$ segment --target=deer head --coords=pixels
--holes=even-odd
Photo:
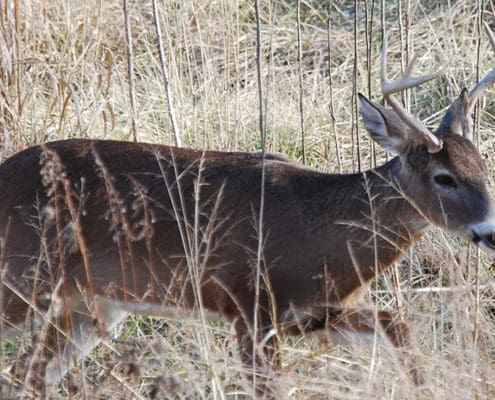
[[[396,82],[388,82],[385,75],[386,65],[386,41],[384,40],[381,59],[381,73],[382,91],[384,99],[392,106],[392,110],[370,102],[360,94],[361,108],[365,124],[373,140],[388,150],[399,156],[401,170],[397,184],[403,194],[429,222],[469,239],[481,248],[495,254],[495,210],[487,190],[487,170],[484,160],[472,142],[471,119],[470,114],[481,94],[495,82],[495,69],[485,76],[470,93],[465,87],[459,96],[448,109],[437,131],[433,133],[415,117],[407,112],[391,94],[418,85],[439,76],[440,72],[423,77],[411,77],[415,57],[409,64],[403,77]]]

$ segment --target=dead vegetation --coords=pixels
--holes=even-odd
[[[0,154],[3,159],[32,144],[75,137],[133,139],[133,119],[138,140],[173,145],[174,137],[164,87],[151,2],[129,2],[128,13],[132,38],[133,87],[130,91],[124,13],[121,1],[58,1],[4,1],[0,7]],[[397,268],[377,281],[368,297],[380,308],[398,308],[411,325],[417,354],[427,379],[424,386],[416,389],[398,366],[396,354],[386,346],[357,342],[353,347],[332,347],[308,338],[289,338],[283,343],[282,370],[271,378],[280,398],[345,399],[385,398],[404,399],[487,399],[495,397],[495,289],[492,263],[476,249],[433,229]],[[356,115],[357,90],[375,98],[379,92],[380,2],[340,2],[307,1],[301,3],[301,75],[298,55],[296,2],[288,0],[262,3],[262,45],[268,151],[280,152],[300,161],[303,157],[301,134],[301,103],[304,111],[304,155],[308,164],[329,172],[353,172],[377,165],[388,156],[370,144]],[[163,44],[169,75],[172,104],[183,145],[196,148],[253,151],[260,149],[255,48],[256,28],[254,9],[249,1],[169,1],[158,4]],[[104,342],[50,394],[55,398],[248,399],[231,326],[218,322],[202,322],[196,319],[172,320],[131,317]],[[391,77],[397,74],[414,52],[419,54],[418,74],[446,67],[446,76],[406,95],[403,100],[434,126],[464,85],[471,88],[481,74],[494,67],[495,60],[479,23],[479,17],[495,28],[493,4],[473,2],[414,1],[385,2],[385,18],[389,40]],[[484,97],[475,122],[475,141],[487,159],[494,191],[495,152],[494,119],[495,95],[492,90]],[[1,368],[10,364],[30,348],[30,335],[2,344]],[[2,396],[14,396],[13,383],[2,381]],[[131,109],[130,92],[136,101]]]

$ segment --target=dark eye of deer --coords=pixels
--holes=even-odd
[[[438,185],[447,187],[452,188],[458,187],[455,181],[450,175],[444,174],[439,174],[434,177],[434,180]]]

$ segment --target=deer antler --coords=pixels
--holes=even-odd
[[[495,67],[479,81],[473,89],[469,92],[468,97],[468,115],[472,112],[476,103],[484,92],[495,83]],[[483,22],[486,30],[493,50],[495,53],[495,37],[488,24],[484,20]]]
[[[430,153],[435,153],[441,150],[443,145],[442,141],[427,129],[425,125],[421,123],[421,121],[405,110],[402,106],[392,95],[397,92],[410,88],[418,86],[443,74],[444,70],[441,70],[429,75],[420,77],[415,77],[411,76],[412,71],[417,57],[413,57],[411,61],[406,67],[403,77],[396,81],[392,82],[388,82],[386,78],[386,63],[387,41],[384,35],[382,46],[381,61],[381,88],[383,97],[387,102],[403,121],[415,131],[424,137],[427,148]]]

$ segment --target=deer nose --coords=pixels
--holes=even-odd
[[[481,247],[491,251],[495,252],[495,225],[487,223],[482,223],[472,227],[472,239],[474,243]]]

